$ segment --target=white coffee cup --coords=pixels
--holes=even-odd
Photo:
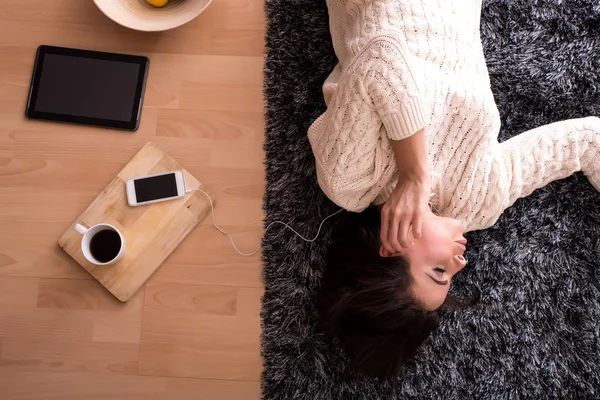
[[[108,265],[113,264],[120,260],[124,256],[126,249],[124,238],[120,231],[112,225],[108,224],[97,224],[87,229],[83,225],[75,224],[74,229],[83,236],[81,243],[81,249],[83,254],[88,261],[96,265]],[[114,232],[118,235],[118,241],[115,234],[101,233],[105,231]]]

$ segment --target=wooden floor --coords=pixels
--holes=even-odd
[[[3,0],[0,9],[0,399],[112,399],[196,399],[260,399],[260,298],[262,290],[260,257],[244,258],[235,253],[227,238],[215,231],[208,218],[199,225],[128,304],[119,303],[56,245],[60,235],[147,141],[154,141],[208,187],[218,197],[217,222],[232,232],[243,251],[253,249],[260,241],[262,225],[261,201],[264,189],[262,72],[265,18],[261,0],[215,0],[203,15],[179,29],[162,33],[142,33],[125,29],[108,20],[89,0]],[[134,133],[25,120],[24,111],[36,48],[40,43],[145,55],[152,59],[140,130]]]

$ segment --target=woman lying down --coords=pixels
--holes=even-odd
[[[438,325],[438,310],[456,302],[447,297],[453,276],[466,266],[464,232],[490,228],[509,205],[550,182],[582,170],[596,190],[600,188],[600,118],[592,117],[562,121],[522,133],[501,144],[497,140],[501,122],[491,89],[479,33],[482,0],[327,0],[334,48],[339,62],[322,87],[328,110],[311,125],[308,135],[316,160],[319,184],[327,196],[340,206],[352,212],[336,229],[323,278],[320,316],[327,330],[338,338],[351,359],[351,369],[370,376],[393,377]]]

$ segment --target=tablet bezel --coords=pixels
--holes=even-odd
[[[30,119],[37,119],[73,123],[105,127],[128,130],[137,130],[139,126],[141,116],[142,104],[148,72],[149,60],[147,57],[69,48],[42,45],[38,47],[30,87],[30,91],[26,109],[26,117]],[[114,120],[46,112],[36,111],[35,108],[42,72],[44,59],[46,54],[53,54],[69,56],[130,63],[138,64],[140,66],[132,113],[129,121]]]

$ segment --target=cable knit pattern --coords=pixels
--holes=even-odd
[[[494,224],[504,210],[518,199],[553,180],[564,178],[582,169],[596,189],[600,189],[600,138],[600,119],[593,117],[560,122],[528,131],[499,145],[497,139],[500,128],[500,118],[493,96],[479,34],[481,0],[450,0],[426,2],[422,0],[328,0],[331,36],[339,62],[322,87],[327,109],[309,128],[308,137],[315,155],[319,184],[327,196],[338,205],[351,211],[363,211],[370,203],[380,204],[385,202],[395,187],[397,171],[391,141],[404,139],[425,127],[427,140],[430,171],[434,178],[433,193],[434,205],[441,215],[462,220],[467,230],[484,229]]]

